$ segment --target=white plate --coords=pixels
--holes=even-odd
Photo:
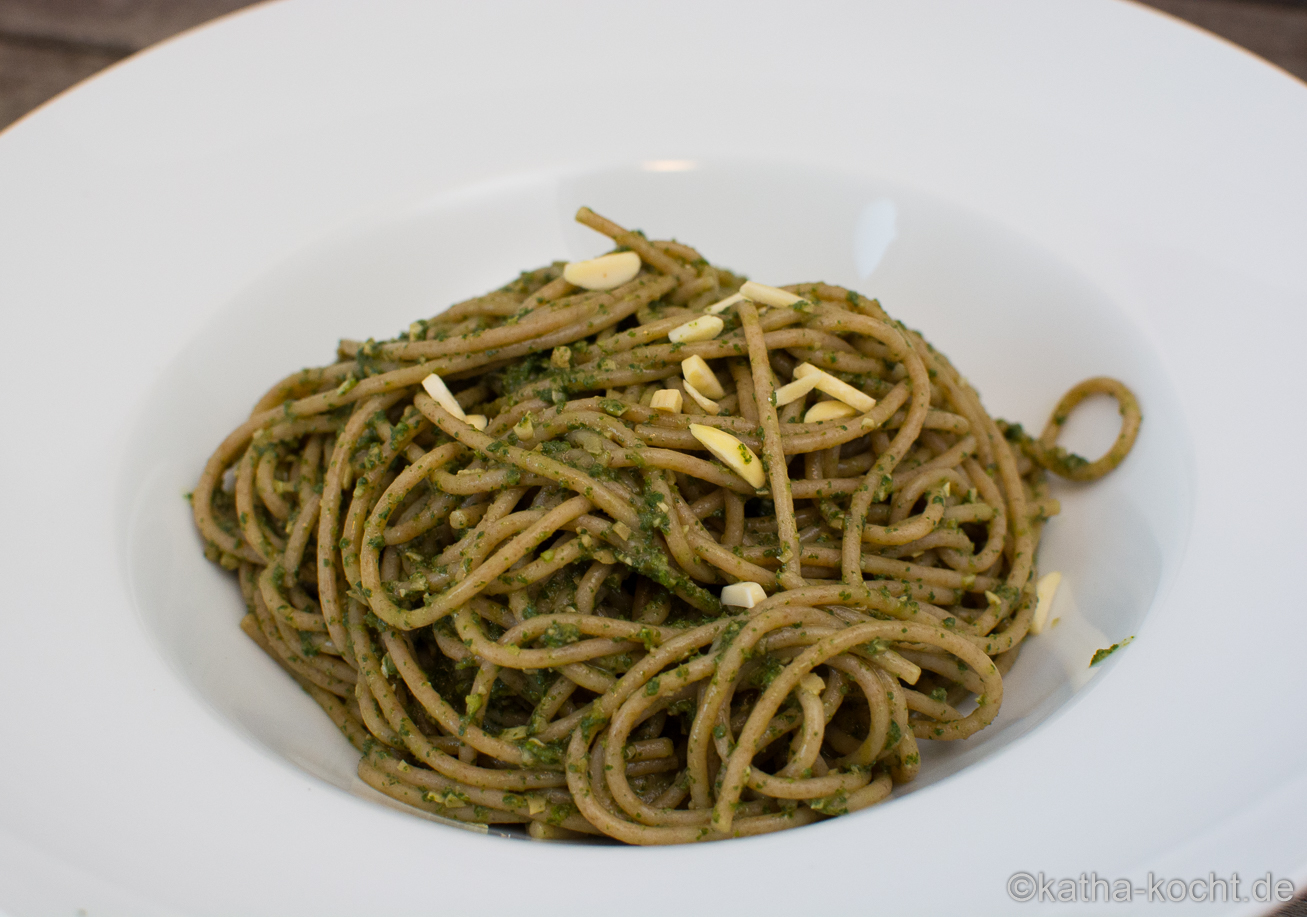
[[[1296,714],[1307,676],[1298,658],[1303,497],[1294,460],[1307,445],[1293,408],[1305,374],[1296,357],[1307,293],[1307,89],[1260,62],[1143,9],[1115,2],[870,3],[803,11],[665,3],[636,17],[628,7],[302,3],[263,6],[154,49],[81,87],[0,136],[0,284],[6,357],[1,691],[8,701],[0,750],[0,907],[12,913],[185,914],[543,913],[809,911],[814,893],[833,911],[1032,913],[1006,894],[1012,873],[1195,879],[1214,873],[1307,878],[1307,746]],[[353,757],[319,716],[238,633],[231,586],[198,558],[181,497],[205,456],[265,385],[286,369],[327,359],[337,335],[381,335],[533,263],[595,251],[596,242],[566,220],[581,201],[654,233],[675,233],[717,260],[773,282],[819,277],[858,286],[934,339],[974,379],[991,410],[1037,426],[1063,387],[1093,372],[1119,373],[1141,392],[1147,417],[1136,455],[1097,487],[1067,493],[1065,514],[1050,527],[1043,563],[1068,573],[1067,622],[1022,655],[1000,723],[968,744],[935,756],[918,789],[868,812],[772,837],[667,851],[528,843],[455,831],[379,805],[351,780]],[[1137,642],[1089,675],[1087,653],[1134,632]],[[1109,419],[1088,416],[1074,434],[1089,449]],[[1253,901],[1204,911],[1264,911]]]

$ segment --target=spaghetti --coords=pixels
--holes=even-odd
[[[470,823],[524,823],[534,838],[602,834],[633,844],[681,843],[771,832],[874,805],[920,769],[919,742],[963,739],[986,727],[1000,710],[1004,682],[1035,613],[1034,559],[1043,523],[1059,509],[1047,491],[1045,469],[1081,481],[1101,476],[1125,458],[1140,425],[1139,404],[1119,381],[1090,379],[1070,392],[1039,439],[993,419],[948,360],[866,297],[822,282],[764,288],[709,264],[692,248],[635,234],[583,208],[577,218],[634,255],[590,274],[634,273],[610,289],[577,286],[585,266],[545,266],[384,341],[342,342],[334,364],[293,374],[274,386],[207,462],[192,501],[209,558],[236,572],[249,611],[240,626],[308,691],[361,753],[360,778],[389,796],[437,815]],[[1055,446],[1067,413],[1093,393],[1115,396],[1124,418],[1117,444],[1091,463]]]

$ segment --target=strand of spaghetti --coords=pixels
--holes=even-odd
[[[283,664],[300,677],[334,694],[345,696],[352,692],[352,683],[341,679],[336,675],[311,664],[292,646],[285,641],[260,592],[255,592],[252,604],[259,627],[266,641]]]
[[[347,618],[361,677],[367,678],[369,688],[392,728],[403,737],[408,750],[420,761],[442,776],[475,786],[500,790],[519,791],[559,786],[564,782],[556,772],[540,770],[500,770],[476,767],[446,754],[424,734],[403,708],[389,683],[384,676],[363,619],[363,605],[352,600],[347,610]],[[438,708],[442,714],[452,714],[452,723],[441,723],[454,735],[464,728],[457,715],[446,704]],[[470,741],[469,733],[477,727],[467,727],[463,739]],[[423,675],[414,682],[421,686],[426,679]],[[507,744],[493,740],[495,748]],[[412,689],[407,679],[405,684]]]
[[[808,424],[789,424],[790,430],[782,433],[782,447],[786,455],[806,454],[849,443],[880,427],[886,417],[911,396],[907,385],[899,385],[868,413],[843,420]],[[655,423],[638,425],[634,431],[647,445],[678,449],[693,449],[696,441],[687,429],[690,422],[700,423],[728,431],[753,449],[762,449],[762,438],[757,432],[757,427],[738,418],[703,416],[695,419],[670,417]]]
[[[649,709],[661,704],[665,706],[666,700],[686,688],[713,676],[717,664],[710,658],[700,658],[658,677],[657,683],[650,681],[645,689],[630,696],[615,712],[610,724],[604,762],[607,786],[616,804],[635,821],[648,825],[707,826],[709,813],[705,810],[670,811],[660,810],[648,805],[632,790],[621,766],[628,736]]]
[[[712,741],[712,732],[719,724],[719,716],[734,689],[735,679],[747,654],[761,638],[775,628],[811,621],[816,613],[812,607],[801,605],[767,608],[749,618],[721,654],[716,674],[701,697],[687,739],[686,753],[687,769],[690,775],[691,807],[697,809],[711,809],[710,793],[712,789],[708,771],[708,749]],[[791,595],[801,590],[795,590],[784,594]]]
[[[557,801],[557,790],[536,791],[523,796],[478,788],[445,778],[433,772],[415,768],[377,748],[366,728],[339,699],[311,684],[306,684],[305,689],[323,709],[346,737],[364,756],[360,763],[360,776],[371,785],[384,792],[395,789],[393,781],[402,781],[406,786],[426,791],[416,797],[397,795],[401,800],[427,809],[437,815],[450,809],[433,801],[437,794],[446,799],[461,799],[478,806],[514,812],[518,815],[528,814],[534,799]],[[578,816],[571,815],[558,822],[574,831],[596,833],[595,829]],[[455,810],[460,815],[473,814]],[[451,821],[463,820],[455,817]]]
[[[543,556],[519,568],[514,572],[510,582],[505,582],[501,579],[490,583],[482,593],[486,595],[499,595],[520,592],[523,588],[545,581],[555,573],[587,555],[589,552],[577,538],[571,538],[560,545],[556,544],[543,554],[552,554],[552,558]]]
[[[825,665],[834,670],[842,672],[852,677],[862,691],[868,707],[869,727],[867,737],[852,750],[834,761],[837,767],[868,766],[874,762],[887,745],[891,720],[891,709],[888,694],[874,667],[863,659],[846,653],[830,657],[825,661]],[[897,685],[897,691],[909,690]]]
[[[338,436],[324,476],[316,543],[316,558],[318,593],[323,616],[333,643],[344,651],[344,658],[352,663],[353,659],[346,630],[344,612],[340,605],[341,579],[339,540],[339,516],[343,491],[350,486],[353,474],[350,458],[371,416],[387,409],[399,401],[401,393],[394,392],[369,399],[356,407]]]
[[[713,809],[712,825],[720,831],[730,832],[734,816],[734,806],[746,784],[749,766],[755,744],[786,696],[797,686],[799,679],[825,660],[857,645],[874,639],[903,640],[939,646],[955,655],[981,677],[984,690],[977,709],[960,720],[937,724],[934,728],[935,738],[964,738],[988,724],[996,714],[1002,698],[1002,680],[990,658],[961,637],[946,630],[901,622],[871,622],[851,627],[825,638],[798,657],[777,676],[754,705],[736,746],[719,777],[722,785]]]
[[[315,683],[343,696],[352,694],[356,674],[347,663],[330,655],[306,652],[306,642],[288,619],[292,608],[278,587],[284,573],[279,567],[265,567],[258,578],[258,591],[255,604],[265,609],[280,641],[272,639],[272,632],[265,626],[265,631],[274,647],[284,654],[288,661],[303,663],[298,670],[302,674],[315,669],[330,680],[330,684],[315,679]]]
[[[322,457],[323,443],[321,435],[313,435],[305,449],[301,465],[298,492],[298,507],[288,535],[286,547],[280,560],[284,568],[298,575],[309,539],[316,529],[321,498],[315,486],[318,467]],[[313,580],[316,584],[316,570]]]
[[[1011,592],[1019,593],[1029,579],[1034,563],[1034,537],[1026,504],[1024,487],[1009,443],[980,404],[978,396],[969,385],[962,384],[956,371],[941,354],[931,349],[920,336],[912,332],[905,332],[917,353],[932,361],[940,374],[955,380],[954,389],[961,403],[968,407],[977,421],[978,445],[987,440],[994,461],[998,466],[999,476],[1006,499],[1012,538],[1011,564],[1005,583]],[[974,622],[982,633],[986,633],[1011,612],[1012,596],[1000,595],[1000,602],[990,608]]]
[[[457,355],[465,359],[474,353],[500,360],[522,356],[576,341],[618,323],[636,312],[640,307],[661,297],[675,284],[671,278],[643,275],[627,285],[568,309],[563,309],[548,319],[479,332],[464,339],[383,345],[384,355],[407,360],[424,360]]]
[[[562,434],[566,431],[576,431],[571,435],[584,436],[593,441],[594,447],[614,455],[603,437],[594,435],[593,431],[601,431],[628,451],[627,455],[632,464],[641,467],[646,492],[653,491],[668,506],[673,500],[670,485],[664,473],[642,461],[640,454],[642,443],[629,429],[607,414],[577,411],[563,413],[545,423],[542,432],[547,436]],[[718,579],[711,569],[700,563],[689,544],[686,534],[677,526],[671,525],[661,529],[672,557],[686,573],[698,580],[711,583]],[[587,430],[578,430],[579,425]]]
[[[253,482],[257,452],[252,446],[246,450],[237,466],[235,482],[235,504],[241,532],[247,545],[259,556],[259,562],[265,564],[284,550],[285,540],[270,529],[255,510]]]
[[[545,649],[521,649],[516,640],[510,643],[489,641],[475,621],[471,609],[464,607],[454,612],[453,620],[460,638],[466,643],[473,654],[489,662],[509,667],[537,669],[561,667],[631,650],[640,645],[637,641],[648,634],[648,628],[642,625],[587,615],[548,615],[549,626],[576,629],[580,634],[601,635],[602,639],[586,640],[561,647]]]
[[[1119,465],[1132,448],[1141,426],[1142,415],[1138,400],[1130,390],[1118,380],[1106,377],[1096,377],[1081,382],[1074,386],[1059,400],[1039,438],[1025,451],[1042,467],[1070,480],[1083,482],[1097,480]],[[1056,446],[1056,442],[1066,421],[1074,409],[1086,398],[1094,394],[1106,394],[1116,399],[1123,420],[1117,437],[1107,452],[1097,460],[1089,462]]]
[[[908,420],[865,476],[863,486],[853,494],[847,515],[843,538],[843,556],[842,573],[846,583],[860,583],[862,579],[860,559],[863,529],[870,504],[884,499],[892,485],[892,472],[920,431],[929,406],[930,383],[924,364],[897,330],[876,320],[841,311],[838,316],[838,322],[853,331],[881,341],[906,368],[911,382],[912,394]],[[835,318],[832,313],[822,312],[823,316]]]
[[[364,553],[376,547],[365,543],[365,526],[374,503],[389,483],[391,463],[419,433],[427,428],[424,421],[409,426],[402,436],[392,438],[377,453],[375,466],[365,472],[356,483],[341,529],[338,546],[343,573],[347,583],[363,590],[361,565]]]
[[[603,758],[598,753],[592,758],[586,753],[590,742],[579,730],[574,732],[568,749],[568,783],[577,807],[588,821],[610,836],[630,844],[661,844],[686,843],[756,835],[812,823],[820,816],[810,809],[784,809],[780,812],[756,815],[751,813],[760,809],[759,803],[747,803],[739,807],[744,814],[729,834],[713,831],[709,827],[681,826],[652,826],[638,825],[617,817],[612,811],[601,804],[598,798],[597,785],[603,778]]]
[[[577,517],[589,510],[593,505],[589,499],[579,496],[567,501],[547,513],[510,542],[470,572],[466,578],[439,595],[420,609],[407,610],[396,607],[373,606],[373,611],[390,625],[408,630],[430,624],[449,614],[483,590],[494,579],[556,532],[560,525]],[[391,618],[382,617],[380,612],[383,608]]]
[[[557,482],[584,496],[609,515],[629,526],[639,527],[639,516],[628,504],[609,488],[593,477],[536,453],[531,453],[481,433],[455,418],[424,393],[418,393],[414,402],[420,411],[446,434],[479,454],[495,456],[525,470]]]
[[[303,396],[316,390],[338,385],[340,381],[357,371],[357,364],[347,361],[322,367],[302,369],[280,380],[273,386],[256,402],[251,411],[251,417],[280,406],[285,401]]]
[[[737,307],[747,343],[756,410],[763,432],[762,457],[768,476],[778,527],[781,567],[777,580],[782,589],[796,589],[805,585],[800,567],[799,544],[786,457],[783,449],[775,402],[775,387],[767,355],[769,346],[764,340],[755,305],[746,298]]]
[[[388,596],[382,585],[380,573],[380,550],[384,542],[383,534],[389,517],[416,484],[437,468],[454,458],[464,447],[456,443],[433,449],[398,475],[382,495],[368,517],[363,532],[360,550],[360,580],[374,612],[384,620],[394,622],[402,618],[402,610]]]
[[[667,316],[618,334],[601,341],[596,346],[586,349],[584,358],[575,365],[586,366],[598,362],[603,358],[621,353],[643,346],[667,336],[668,333],[696,316],[691,310],[677,309]]]
[[[577,221],[612,239],[615,243],[637,253],[642,261],[664,274],[670,275],[682,281],[694,280],[697,276],[692,269],[681,264],[652,245],[641,235],[627,230],[615,223],[597,214],[587,207],[581,207],[575,217]]]

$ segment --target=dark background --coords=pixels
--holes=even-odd
[[[0,0],[0,130],[53,96],[111,64],[179,32],[251,4],[251,0]],[[1218,34],[1307,82],[1307,0],[1147,0],[1147,4]],[[1307,917],[1307,901],[1299,899],[1277,913],[1276,917]]]

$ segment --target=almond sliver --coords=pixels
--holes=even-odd
[[[689,429],[692,435],[712,454],[756,489],[762,488],[767,479],[761,461],[749,447],[731,434],[710,426],[691,423]]]
[[[684,399],[677,389],[664,389],[655,393],[651,399],[650,406],[657,411],[670,414],[681,414]]]
[[[716,399],[724,396],[725,391],[714,373],[703,358],[696,354],[682,361],[683,378],[703,394],[710,398]]]
[[[720,407],[717,402],[707,398],[702,394],[688,381],[684,381],[683,383],[687,392],[696,403],[707,413],[714,416],[720,414]]]
[[[745,298],[741,293],[735,293],[718,302],[708,306],[703,310],[708,314],[717,315],[725,311]]]
[[[673,343],[692,343],[710,340],[720,334],[724,327],[724,321],[715,315],[704,315],[687,322],[671,330],[668,334],[669,340]]]
[[[567,282],[588,290],[611,290],[634,279],[641,267],[641,262],[638,254],[630,251],[606,255],[589,260],[569,263],[564,269],[563,277]]]
[[[794,369],[794,378],[799,379],[814,375],[818,376],[815,388],[851,406],[859,413],[867,413],[875,406],[876,400],[832,375],[808,363],[803,363]]]
[[[739,291],[743,297],[760,304],[775,307],[787,307],[806,300],[802,297],[779,288],[749,281],[743,284]]]
[[[823,421],[847,418],[858,414],[856,409],[840,401],[820,401],[809,409],[803,419],[803,423],[815,423]]]
[[[1036,588],[1036,605],[1029,628],[1031,634],[1040,634],[1044,629],[1050,613],[1052,603],[1062,578],[1060,572],[1055,571],[1047,574],[1039,579]]]
[[[431,398],[449,413],[460,420],[467,421],[467,416],[442,379],[438,374],[432,373],[423,379],[422,386]]]
[[[766,599],[766,594],[762,586],[756,582],[746,581],[727,585],[722,589],[721,600],[723,605],[746,608],[752,608]]]
[[[816,387],[818,379],[814,374],[799,378],[775,390],[776,407],[783,407],[805,396]]]

